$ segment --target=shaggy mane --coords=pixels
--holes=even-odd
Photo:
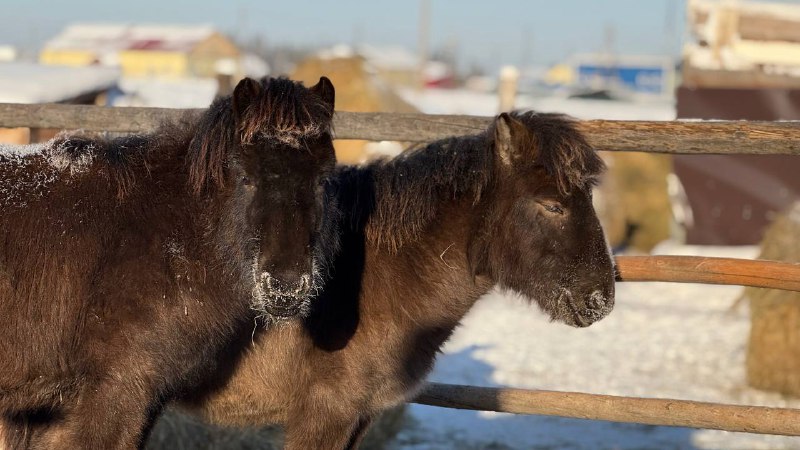
[[[238,144],[250,144],[259,139],[266,139],[299,149],[303,138],[313,138],[331,132],[333,111],[322,99],[312,93],[300,83],[284,78],[262,78],[259,82],[261,90],[238,116],[234,111],[233,96],[228,96],[215,100],[200,120],[194,138],[190,143],[187,161],[192,189],[199,194],[210,181],[220,187],[224,186],[225,165],[228,150]]]
[[[407,151],[392,159],[374,162],[362,168],[340,172],[340,181],[358,184],[348,190],[356,192],[348,195],[351,205],[341,205],[343,211],[358,209],[351,216],[371,215],[366,231],[368,239],[395,252],[406,242],[416,239],[435,215],[444,196],[453,199],[470,194],[475,202],[479,201],[483,193],[493,181],[495,163],[494,126],[487,131],[476,135],[449,138]],[[589,189],[596,184],[605,167],[603,161],[575,127],[573,120],[561,115],[517,112],[510,115],[529,131],[520,137],[519,151],[530,152],[533,165],[543,167],[554,179],[560,191],[565,194],[574,189]],[[366,189],[374,189],[374,199],[366,194]]]
[[[104,164],[108,169],[109,176],[117,182],[118,197],[124,197],[135,183],[133,166],[157,164],[158,157],[174,156],[175,152],[185,152],[185,162],[189,177],[189,188],[199,195],[210,183],[224,188],[225,170],[228,152],[239,144],[248,144],[260,139],[272,140],[279,144],[299,148],[304,138],[314,138],[332,131],[332,111],[324,102],[301,84],[285,78],[264,78],[259,81],[261,89],[238,118],[234,112],[232,95],[214,101],[208,109],[202,112],[189,112],[176,121],[164,123],[153,133],[109,139],[97,135],[78,133],[63,133],[55,138],[45,151],[56,157],[65,167],[81,165],[87,162]]]
[[[416,238],[435,215],[443,196],[455,199],[467,194],[473,194],[475,203],[479,200],[482,192],[491,178],[492,162],[486,137],[482,135],[452,138],[434,142],[424,147],[409,150],[390,160],[373,163],[370,169],[374,173],[375,209],[367,231],[368,238],[380,245],[386,245],[393,253],[405,242]]]
[[[116,185],[117,197],[121,199],[128,195],[136,182],[136,169],[143,169],[147,172],[164,162],[171,161],[186,151],[197,127],[199,117],[197,112],[188,112],[176,119],[164,122],[152,133],[131,135],[110,138],[101,133],[88,133],[81,131],[60,133],[45,145],[42,152],[57,169],[68,170],[74,174],[87,170],[98,171]]]
[[[570,193],[573,189],[582,190],[590,189],[598,183],[599,177],[605,169],[605,164],[593,147],[586,140],[583,134],[577,130],[575,120],[566,115],[529,111],[511,113],[511,117],[522,123],[529,132],[522,136],[521,151],[537,153],[533,157],[538,165],[542,166],[548,174],[555,179],[560,192],[565,195]]]

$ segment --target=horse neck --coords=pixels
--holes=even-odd
[[[314,300],[313,312],[306,322],[306,328],[316,346],[327,351],[361,347],[353,339],[369,348],[369,336],[380,335],[393,340],[406,340],[409,334],[428,328],[443,331],[444,338],[434,338],[435,346],[440,345],[467,312],[478,297],[490,289],[491,283],[483,277],[472,277],[467,255],[473,236],[473,222],[481,216],[487,202],[476,200],[488,185],[478,170],[485,170],[486,163],[479,153],[451,155],[458,159],[457,164],[443,154],[419,154],[365,167],[342,167],[338,173],[336,186],[341,220],[340,249],[330,260],[331,273],[320,296]],[[455,167],[475,181],[472,189],[468,188],[464,177],[447,176]],[[462,151],[479,151],[483,149],[460,147]],[[427,162],[430,171],[421,170]],[[435,183],[423,186],[421,180]],[[432,150],[451,150],[440,146]],[[470,140],[482,144],[475,137]]]
[[[236,246],[242,241],[231,231],[240,221],[235,218],[236,212],[229,204],[231,190],[215,186],[209,186],[209,190],[201,193],[193,192],[190,183],[187,158],[189,154],[189,147],[196,125],[192,121],[181,123],[171,135],[152,135],[143,161],[137,169],[141,190],[135,194],[148,199],[146,203],[172,214],[171,225],[176,228],[170,232],[179,241],[189,242],[194,249],[187,249],[198,259],[214,261],[219,265],[229,261],[242,250]],[[228,275],[234,267],[226,267],[223,273]]]
[[[468,256],[468,250],[473,239],[475,230],[473,224],[486,205],[481,201],[478,205],[470,195],[455,199],[442,195],[434,216],[418,239],[406,243],[395,253],[375,244],[369,245],[366,250],[366,268],[364,276],[362,297],[365,322],[377,318],[373,326],[384,327],[389,316],[401,334],[416,334],[420,346],[428,346],[431,352],[435,352],[472,307],[478,298],[489,291],[493,284],[488,278],[473,276]]]

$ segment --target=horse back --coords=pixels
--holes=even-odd
[[[0,249],[0,317],[4,317],[4,324],[0,329],[0,411],[47,408],[69,396],[75,390],[66,380],[82,380],[91,370],[84,350],[87,327],[96,327],[104,308],[114,308],[107,299],[114,296],[113,288],[131,287],[136,270],[132,264],[163,270],[163,245],[155,236],[165,234],[153,219],[159,217],[158,194],[149,191],[146,182],[139,191],[120,200],[114,181],[99,163],[86,162],[82,167],[74,160],[71,166],[61,167],[40,154],[17,158],[0,156]]]

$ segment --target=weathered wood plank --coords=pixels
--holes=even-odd
[[[730,405],[680,400],[626,397],[580,393],[481,387],[431,383],[412,401],[421,404],[458,409],[504,412],[519,414],[545,415],[617,422],[710,429],[765,434],[800,436],[800,410],[781,408]]]
[[[800,263],[795,263],[761,260],[750,260],[731,258],[684,256],[616,256],[618,276],[617,281],[655,281],[695,283],[737,285],[800,291]]]
[[[137,132],[152,130],[162,121],[179,117],[185,110],[157,108],[113,108],[83,105],[49,104],[0,104],[0,127],[20,127],[70,129],[78,129],[92,131]]]
[[[597,149],[611,151],[635,151],[678,154],[777,154],[800,155],[800,122],[692,121],[674,121],[668,122],[591,120],[580,122],[578,126]],[[21,127],[79,129],[91,131],[140,132],[151,130],[164,120],[176,118],[186,110],[154,108],[110,108],[91,106],[50,104],[42,105],[0,104],[0,127]],[[414,142],[424,142],[450,136],[475,133],[484,130],[491,121],[489,117],[385,113],[369,113],[337,112],[334,122],[336,137],[340,139],[391,140]]]

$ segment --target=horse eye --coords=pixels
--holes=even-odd
[[[562,215],[564,214],[564,210],[558,205],[554,204],[544,204],[545,209],[549,212],[556,214]]]
[[[246,176],[242,176],[241,181],[242,184],[246,186],[251,187],[253,184],[250,178]]]

